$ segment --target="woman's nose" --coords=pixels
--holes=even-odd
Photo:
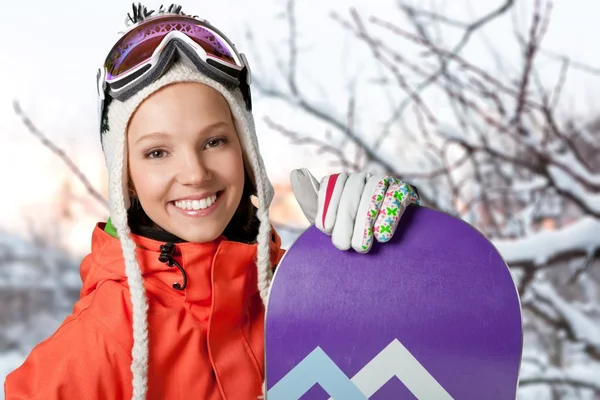
[[[212,175],[204,160],[200,157],[196,155],[192,155],[187,157],[183,160],[179,174],[179,181],[181,184],[195,186],[200,186],[211,179]]]

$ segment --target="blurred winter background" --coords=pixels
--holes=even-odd
[[[417,185],[425,205],[455,214],[479,228],[497,245],[512,269],[524,307],[525,343],[519,399],[600,399],[600,115],[600,53],[598,49],[600,3],[589,0],[436,0],[279,0],[198,2],[181,0],[184,11],[203,16],[223,30],[247,54],[255,73],[254,93],[261,146],[277,195],[272,210],[273,222],[281,228],[287,247],[306,225],[288,187],[290,169],[308,165],[317,176],[343,170],[385,171]],[[78,265],[89,248],[93,223],[106,219],[106,177],[97,128],[95,79],[97,67],[117,36],[131,7],[129,1],[34,0],[4,4],[0,36],[2,90],[0,94],[1,173],[0,223],[0,379],[19,365],[33,346],[51,334],[70,311],[80,288]],[[155,9],[161,4],[152,0],[146,4]]]

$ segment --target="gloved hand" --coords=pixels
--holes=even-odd
[[[291,171],[291,185],[296,198],[304,214],[319,230],[332,237],[333,244],[340,250],[347,250],[351,247],[359,253],[366,253],[372,248],[373,238],[380,242],[388,242],[393,235],[400,219],[409,204],[419,204],[419,195],[414,187],[390,176],[367,173],[341,173],[327,176],[319,183],[306,168]]]

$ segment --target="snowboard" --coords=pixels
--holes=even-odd
[[[299,236],[283,257],[274,275],[265,315],[266,400],[357,400],[374,399],[465,400],[515,400],[522,353],[522,322],[519,296],[507,265],[493,245],[477,230],[462,220],[426,207],[408,206],[392,239],[384,244],[374,243],[370,253],[360,254],[352,250],[341,251],[334,247],[330,238],[312,226]]]

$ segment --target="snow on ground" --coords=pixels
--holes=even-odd
[[[78,273],[78,261],[65,252],[3,232],[0,235],[0,381],[2,385],[0,392],[0,400],[4,399],[3,385],[6,375],[22,364],[26,356],[34,346],[51,335],[70,312],[77,296],[81,283]]]

